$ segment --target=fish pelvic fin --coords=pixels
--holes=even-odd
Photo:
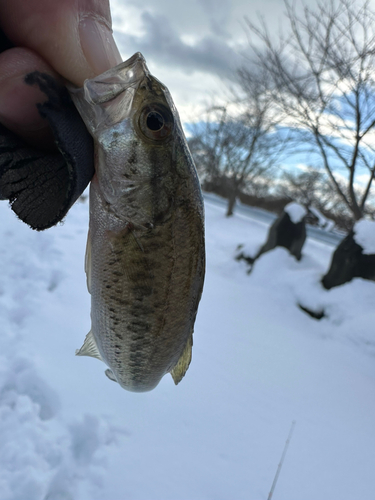
[[[107,369],[105,371],[105,375],[111,380],[115,382],[117,382],[117,381],[112,371],[113,370]]]
[[[75,354],[78,356],[87,356],[96,358],[102,361],[103,361],[98,349],[98,348],[91,330],[90,331],[87,335],[81,348],[76,350]]]
[[[177,363],[170,373],[176,385],[180,382],[185,375],[189,367],[192,357],[193,335],[193,331],[189,337],[187,341],[184,349],[182,354]]]

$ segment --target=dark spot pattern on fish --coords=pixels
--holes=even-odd
[[[133,365],[138,367],[138,366],[144,363],[144,356],[142,352],[141,351],[137,351],[135,352],[131,352],[129,357],[131,365],[132,363]]]
[[[118,277],[123,277],[124,275],[124,273],[120,271],[116,270],[114,270],[113,272],[112,270],[112,275]]]
[[[136,333],[145,333],[149,331],[150,329],[150,325],[147,323],[140,323],[138,324],[134,322],[131,322],[131,323],[127,325],[127,329],[129,332]]]
[[[151,296],[153,292],[153,288],[151,286],[143,285],[137,285],[132,288],[132,292],[133,291],[135,296],[135,300],[142,300],[146,297]]]
[[[129,301],[125,299],[122,298],[122,295],[116,296],[118,295],[112,295],[108,297],[110,298],[109,299],[117,304],[121,306],[125,306],[129,305]]]
[[[141,334],[135,333],[137,334],[133,334],[130,338],[132,343],[141,344],[145,346],[151,345],[151,339],[147,337],[146,337],[142,334]]]
[[[135,147],[134,147],[130,149],[131,152],[127,160],[129,164],[136,164],[138,160],[136,149]]]

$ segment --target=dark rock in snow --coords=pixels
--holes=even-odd
[[[350,281],[356,277],[360,277],[369,280],[375,281],[375,254],[367,254],[363,253],[363,249],[355,240],[353,229],[337,247],[332,257],[331,265],[329,270],[322,280],[323,286],[327,289],[338,286]]]
[[[301,255],[302,248],[306,239],[306,230],[304,218],[300,221],[296,223],[292,221],[290,216],[287,212],[283,212],[281,216],[273,223],[269,230],[267,242],[262,247],[255,258],[256,259],[261,255],[279,246],[286,248],[297,260],[301,259],[302,253]]]
[[[293,222],[292,217],[296,221],[295,214],[289,215],[288,211],[284,211],[279,218],[275,220],[269,230],[267,241],[261,248],[255,257],[247,256],[242,250],[242,244],[236,249],[241,251],[235,256],[236,260],[244,260],[251,266],[249,271],[256,260],[263,254],[277,247],[284,247],[298,260],[300,260],[302,255],[302,248],[306,239],[305,217],[304,216],[297,218],[298,222]],[[299,215],[303,215],[304,208],[293,202],[294,208],[299,207]]]

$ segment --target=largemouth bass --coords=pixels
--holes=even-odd
[[[167,88],[149,73],[143,56],[138,52],[127,61],[91,80],[87,80],[81,89],[70,89],[73,100],[95,142],[95,174],[90,187],[90,219],[85,264],[88,288],[91,295],[91,315],[92,327],[77,355],[90,356],[100,359],[108,366],[107,376],[129,391],[151,391],[166,373],[171,373],[176,385],[180,382],[189,366],[191,358],[193,329],[203,286],[205,266],[204,231],[204,212],[201,192],[195,169],[174,104]]]

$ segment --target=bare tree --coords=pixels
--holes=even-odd
[[[241,89],[241,98],[237,95],[233,102],[225,106],[212,106],[207,109],[205,120],[195,124],[191,129],[191,136],[188,142],[197,166],[198,172],[204,184],[217,186],[228,199],[228,205],[227,216],[232,215],[236,199],[240,191],[274,167],[282,149],[283,142],[276,138],[277,134],[270,96],[265,92],[265,88],[261,78],[252,75]]]
[[[316,209],[325,217],[334,221],[338,227],[345,230],[351,229],[353,218],[351,213],[341,198],[337,193],[328,176],[324,171],[314,169],[312,166],[301,171],[284,171],[275,185],[275,190],[277,194],[283,198],[288,198],[297,202],[303,205],[316,215]],[[341,186],[343,190],[345,186]]]
[[[310,167],[301,171],[284,171],[280,178],[276,188],[276,192],[283,197],[287,197],[307,207],[313,206],[323,212],[330,212],[337,213],[341,211],[351,214],[341,198],[336,192],[333,185],[327,175],[320,170]]]
[[[328,201],[326,196],[327,192],[325,181],[325,177],[321,172],[314,169],[308,169],[301,171],[284,171],[280,178],[280,181],[277,187],[277,192],[284,197],[288,197],[297,202],[307,207],[313,205],[320,209],[325,208],[327,201]],[[332,188],[328,184],[328,192]]]
[[[370,9],[368,0],[360,5],[353,0],[331,0],[319,2],[315,8],[305,7],[300,15],[296,7],[285,0],[286,12],[289,30],[286,35],[281,34],[274,40],[263,20],[257,25],[247,19],[248,32],[256,37],[256,41],[250,41],[253,57],[253,64],[264,72],[270,86],[276,112],[283,117],[285,128],[292,132],[297,152],[303,151],[315,154],[324,168],[331,184],[356,221],[364,214],[375,172],[375,12]],[[244,88],[252,77],[253,70],[243,68],[239,73]],[[366,179],[364,189],[356,189],[360,174]]]

